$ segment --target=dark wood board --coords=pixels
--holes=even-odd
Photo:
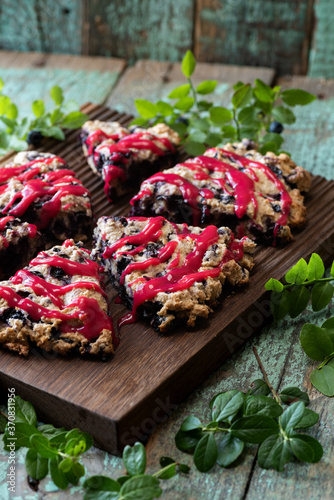
[[[295,241],[283,248],[258,248],[256,255],[256,264],[248,286],[227,298],[223,304],[205,321],[200,322],[195,329],[174,331],[169,336],[161,337],[142,321],[122,328],[121,342],[113,359],[105,362],[68,358],[34,352],[26,359],[5,351],[0,351],[0,389],[15,387],[18,394],[33,403],[41,420],[68,427],[79,427],[93,435],[96,444],[112,453],[119,453],[124,445],[139,439],[144,440],[159,422],[164,421],[181,400],[261,327],[270,316],[268,296],[264,292],[264,284],[270,277],[281,278],[289,267],[301,257],[307,258],[314,251],[320,253],[327,262],[334,253],[334,183],[317,176],[313,180],[311,192],[307,200],[308,222],[304,230],[296,234]],[[127,199],[114,208],[104,199],[101,182],[93,176],[86,164],[75,132],[68,133],[66,142],[57,144],[51,140],[43,146],[43,150],[53,152],[63,157],[91,192],[96,216],[104,214],[126,214],[129,207]],[[84,110],[93,118],[118,120],[125,124],[131,120],[129,116],[111,111],[101,106],[87,105]],[[111,309],[115,321],[126,312],[125,307],[114,304],[115,292],[111,292]]]

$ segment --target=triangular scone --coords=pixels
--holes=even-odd
[[[95,230],[95,248],[92,255],[100,260],[111,280],[119,291],[121,299],[133,311],[121,320],[120,325],[133,322],[137,315],[147,318],[155,329],[160,332],[165,332],[177,323],[185,323],[189,326],[194,326],[197,317],[207,317],[221,297],[226,285],[242,285],[248,281],[249,271],[253,266],[252,254],[256,244],[245,237],[240,240],[235,240],[230,229],[223,227],[209,226],[204,229],[183,224],[174,224],[161,217],[149,218],[101,217]]]
[[[89,355],[105,358],[112,354],[117,340],[114,336],[112,321],[108,313],[108,305],[105,293],[102,289],[98,264],[91,259],[90,252],[75,245],[72,240],[67,240],[60,246],[56,246],[47,251],[39,253],[26,268],[18,271],[10,280],[0,282],[0,345],[24,355],[28,354],[31,348],[36,346],[45,350],[61,354],[72,354]]]
[[[225,225],[235,230],[237,235],[247,235],[262,243],[273,244],[280,241],[285,242],[292,239],[292,230],[306,224],[306,209],[301,191],[308,191],[311,183],[311,176],[307,171],[296,165],[285,153],[277,156],[269,152],[264,156],[256,150],[256,144],[246,140],[241,143],[228,144],[222,148],[212,148],[206,151],[203,156],[192,158],[169,169],[155,174],[142,183],[140,191],[130,202],[133,206],[131,214],[138,216],[148,216],[161,215],[176,223],[184,222],[195,225]]]
[[[77,241],[86,240],[91,237],[92,225],[92,212],[89,192],[76,177],[74,172],[68,168],[64,160],[52,154],[33,151],[25,151],[17,154],[12,161],[0,169],[0,212],[4,215],[18,217],[22,220],[36,225],[39,230],[52,241],[56,239],[61,240],[72,238]]]
[[[162,168],[172,165],[176,158],[176,149],[180,142],[180,136],[166,124],[160,123],[148,129],[134,127],[127,129],[117,122],[104,122],[97,120],[85,122],[82,128],[81,139],[84,153],[90,166],[94,172],[102,178],[105,184],[105,194],[112,203],[126,193],[139,186],[140,182],[148,176]]]

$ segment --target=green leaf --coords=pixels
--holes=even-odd
[[[310,376],[310,380],[314,387],[323,394],[330,397],[334,395],[334,367],[326,365],[320,369],[316,369],[312,372]]]
[[[288,387],[284,389],[283,389],[281,393],[280,394],[281,401],[285,403],[286,404],[290,404],[296,400],[303,401],[307,406],[309,403],[309,398],[306,392],[301,391],[299,388],[295,387]]]
[[[221,130],[223,134],[224,139],[235,139],[237,136],[237,131],[235,127],[231,125],[226,125],[221,128]]]
[[[147,125],[148,123],[147,119],[139,117],[138,117],[131,121],[130,125],[134,125],[143,126]]]
[[[12,103],[8,105],[6,111],[6,116],[10,119],[14,120],[16,119],[18,115],[18,111],[17,106],[13,103]]]
[[[280,148],[284,141],[283,136],[282,138],[281,134],[275,133],[270,133],[272,132],[265,134],[262,139],[263,144],[268,143],[272,143],[276,144],[277,148]]]
[[[289,310],[290,304],[290,294],[288,290],[284,290],[283,292],[271,292],[271,298],[270,307],[275,321],[279,321],[285,317]]]
[[[30,438],[30,442],[32,446],[42,458],[53,458],[57,457],[58,453],[57,449],[52,448],[47,438],[41,434],[33,434]]]
[[[181,463],[179,463],[178,466],[180,472],[186,474],[188,474],[190,471],[191,470],[189,466],[185,464]]]
[[[203,101],[198,101],[198,103],[197,103],[199,111],[207,111],[214,105],[210,102],[209,102],[202,100]]]
[[[177,448],[187,453],[192,453],[194,450],[197,444],[203,436],[203,432],[202,432],[198,430],[196,431],[186,432],[179,430],[181,431],[178,431],[175,437],[175,443]]]
[[[48,137],[52,137],[58,140],[65,140],[65,135],[61,128],[53,126],[54,127],[42,128],[40,130],[43,136]]]
[[[257,119],[257,114],[255,108],[252,106],[246,106],[239,111],[238,116],[238,120],[241,124],[246,125],[252,124],[255,121],[259,123]]]
[[[4,82],[0,77],[0,92],[1,92],[4,86]]]
[[[210,128],[210,123],[208,119],[209,118],[196,118],[196,117],[190,121],[191,127],[197,130],[200,130],[204,132],[208,132]]]
[[[196,66],[196,62],[195,58],[193,54],[190,50],[188,50],[183,58],[181,66],[182,71],[186,78],[190,78],[194,71]]]
[[[102,491],[119,492],[121,487],[119,483],[113,479],[106,476],[100,475],[90,476],[83,484],[83,487],[90,490]]]
[[[241,108],[244,107],[249,104],[250,101],[252,96],[252,89],[250,84],[247,84],[242,87],[241,87],[233,94],[232,99],[232,104],[235,109]]]
[[[146,467],[146,453],[145,448],[141,442],[136,442],[132,447],[128,445],[124,448],[123,455],[123,459],[124,465],[129,475],[137,475],[144,474]]]
[[[192,156],[198,156],[203,154],[206,150],[206,148],[204,144],[190,141],[186,143],[184,148],[187,153]]]
[[[183,111],[187,111],[193,106],[194,102],[194,98],[186,96],[187,97],[183,97],[176,102],[174,106],[175,108],[180,110]]]
[[[265,285],[265,289],[269,291],[274,291],[279,292],[283,291],[284,288],[283,284],[279,281],[275,279],[271,278]]]
[[[165,456],[161,456],[163,457],[160,457],[159,462],[161,467],[164,468],[173,463],[176,463],[175,460],[170,457]]]
[[[184,84],[182,85],[177,87],[172,90],[168,96],[168,98],[173,99],[179,99],[183,97],[188,96],[189,93],[191,88],[190,84]]]
[[[271,418],[263,415],[254,415],[252,416],[246,416],[239,419],[233,423],[231,427],[231,431],[232,435],[246,442],[253,443],[261,443],[271,435],[273,434],[277,434],[279,429],[277,422]]]
[[[206,472],[210,470],[215,464],[217,459],[217,454],[218,454],[216,442],[213,433],[206,433],[201,439],[198,443],[195,449],[194,454],[194,462],[198,470],[202,472]]]
[[[39,480],[43,479],[47,475],[48,471],[48,460],[42,457],[37,454],[36,450],[32,449],[29,449],[26,455],[25,460],[25,465],[27,473],[34,479]]]
[[[244,448],[244,443],[239,439],[235,437],[228,433],[223,438],[218,444],[217,451],[218,452],[217,457],[217,463],[222,467],[227,467],[233,463],[241,454]]]
[[[290,438],[290,442],[292,451],[297,458],[302,461],[310,463],[315,463],[320,461],[322,457],[323,453],[323,449],[320,443],[314,438],[308,435],[300,434],[293,434]]]
[[[241,391],[233,390],[221,394],[217,396],[214,401],[212,408],[212,419],[217,422],[221,421],[225,421],[231,417],[233,418],[238,412],[243,405],[244,401],[244,395]]]
[[[53,100],[57,106],[61,105],[63,102],[64,98],[62,89],[59,86],[55,85],[57,86],[53,86],[50,91],[50,95]]]
[[[158,471],[155,475],[157,478],[165,480],[175,476],[176,472],[176,463],[174,463],[169,465],[168,469],[164,470],[164,471],[162,470]]]
[[[307,306],[309,302],[310,296],[310,292],[306,287],[302,286],[298,287],[298,286],[291,290],[289,300],[290,300],[289,311],[291,318],[295,318],[304,311]]]
[[[195,131],[190,134],[189,134],[188,138],[189,142],[193,142],[204,143],[206,136],[205,132],[204,132],[200,130],[195,130]]]
[[[146,119],[150,119],[156,116],[158,112],[158,109],[156,105],[147,100],[141,99],[135,99],[134,104],[135,102],[136,109],[140,116]]]
[[[299,89],[287,89],[282,92],[281,95],[283,102],[289,106],[302,105],[306,105],[310,103],[316,99],[316,96],[313,95],[303,90]]]
[[[70,113],[63,117],[61,124],[63,128],[71,129],[75,129],[79,128],[89,119],[88,115],[84,114],[79,111],[75,111]]]
[[[180,429],[182,430],[180,431],[186,432],[197,429],[201,429],[202,427],[201,421],[196,417],[194,416],[188,416],[183,422]]]
[[[8,106],[10,106],[11,102],[10,98],[8,96],[2,95],[0,97],[0,115],[5,115],[7,111]]]
[[[285,430],[291,429],[295,427],[303,417],[305,410],[305,404],[301,401],[294,403],[285,410],[280,419],[282,428]]]
[[[287,283],[292,284],[300,284],[304,282],[307,278],[308,274],[308,267],[306,262],[302,257],[285,275],[285,279]]]
[[[72,459],[70,458],[64,458],[59,464],[59,469],[63,472],[65,473],[71,470],[73,463]]]
[[[85,469],[83,465],[77,461],[74,461],[72,465],[72,471],[78,480],[79,479],[85,475]]]
[[[212,147],[214,147],[218,145],[222,140],[222,136],[220,134],[216,133],[209,133],[206,137],[205,139],[205,143]]]
[[[251,384],[251,390],[249,391],[250,395],[258,396],[261,395],[267,396],[271,392],[268,386],[264,380],[260,379],[255,379]]]
[[[165,117],[173,114],[173,108],[170,104],[163,101],[158,101],[156,104],[158,112],[163,116]]]
[[[121,497],[128,500],[150,500],[156,497],[161,497],[162,491],[159,485],[159,480],[153,476],[145,475],[139,475],[133,477],[124,483],[121,488],[120,493]]]
[[[325,270],[325,267],[321,258],[318,254],[314,253],[312,253],[311,257],[308,264],[308,279],[311,280],[316,280],[321,279],[324,274]]]
[[[311,359],[318,360],[322,360],[333,352],[333,345],[331,340],[325,330],[315,325],[308,323],[303,325],[300,336],[300,340],[302,347],[305,352]]]
[[[278,471],[283,471],[284,465],[290,461],[291,457],[291,451],[290,447],[289,442],[284,440],[282,436],[278,435],[273,435],[275,436],[271,436],[261,444],[258,453],[258,462],[260,466],[265,469],[273,468]]]
[[[23,423],[15,423],[15,436],[10,435],[10,437],[16,437],[15,444],[17,450],[21,446],[31,448],[30,437],[38,432],[35,426],[29,424]],[[5,438],[8,437],[8,430],[7,430],[4,437],[4,443],[4,447],[6,451],[11,451],[8,447],[9,441]]]
[[[59,468],[59,464],[62,460],[60,456],[57,457],[49,460],[49,466],[52,480],[58,488],[65,490],[68,486],[69,482],[64,472],[62,472]]]
[[[212,93],[216,87],[217,83],[217,81],[213,80],[205,80],[198,85],[196,89],[196,92],[203,95],[206,94]]]
[[[44,102],[41,100],[34,100],[32,104],[32,110],[35,116],[38,118],[42,116],[44,114],[45,110]]]
[[[170,124],[170,127],[175,131],[182,137],[184,137],[187,133],[187,128],[186,124],[179,122],[181,123],[177,123],[173,122],[175,123]]]
[[[304,413],[301,419],[298,423],[298,424],[294,426],[294,429],[301,429],[311,427],[317,423],[319,419],[319,415],[315,412],[309,409],[305,408]]]
[[[37,417],[33,405],[27,401],[23,400],[20,396],[15,396],[15,422],[27,423],[33,426],[37,426]]]
[[[210,118],[213,123],[217,125],[222,125],[226,123],[230,122],[233,116],[231,111],[226,108],[219,106],[215,106],[211,107],[209,112],[210,114]]]
[[[334,287],[328,282],[321,282],[315,284],[312,290],[311,296],[311,300],[312,306],[313,311],[319,311],[323,309],[330,303],[333,296],[334,291]]]
[[[78,104],[75,100],[70,100],[63,104],[62,109],[65,114],[67,114],[74,111],[79,111],[80,109],[79,105]]]
[[[331,267],[330,275],[331,273],[331,277],[332,275],[334,278],[334,260]]]
[[[259,149],[258,150],[261,154],[265,156],[268,152],[271,152],[277,155],[278,154],[279,146],[274,142],[270,141],[260,145]]]
[[[274,400],[263,395],[257,396],[249,396],[246,402],[245,415],[265,415],[269,417],[274,418],[279,417],[283,411],[280,405]]]
[[[276,121],[280,122],[284,124],[291,124],[295,123],[296,119],[296,118],[293,112],[288,108],[281,106],[273,107],[272,114]]]
[[[255,87],[253,91],[257,99],[263,102],[269,103],[269,102],[273,101],[275,94],[271,88],[271,87],[266,84],[261,80],[256,78],[255,83]]]

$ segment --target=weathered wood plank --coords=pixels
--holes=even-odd
[[[36,99],[43,98],[47,104],[51,103],[49,92],[52,86],[58,84],[63,88],[66,99],[73,99],[80,105],[90,100],[99,103],[104,103],[126,65],[125,60],[112,58],[84,56],[75,56],[38,53],[28,53],[5,51],[0,51],[0,76],[5,81],[4,93],[10,96],[18,106],[22,115],[29,114],[31,110],[31,102]]]
[[[141,98],[155,101],[163,97],[167,97],[168,93],[176,86],[185,83],[185,78],[182,74],[181,68],[181,64],[155,61],[140,60],[134,66],[127,69],[111,94],[106,104],[122,112],[135,113],[134,98]],[[216,79],[218,83],[214,94],[214,98],[217,103],[224,104],[229,103],[233,84],[240,80],[246,83],[253,82],[256,78],[260,78],[268,84],[272,83],[275,73],[273,69],[260,67],[256,68],[240,66],[198,63],[193,78],[195,84],[206,79]]]
[[[272,67],[282,74],[286,73],[305,74],[307,69],[308,50],[310,25],[312,17],[312,0],[292,0],[288,3],[284,0],[254,0],[250,2],[246,0],[231,1],[219,0],[197,0],[195,28],[195,54],[200,61],[228,63],[258,66],[258,65]]]
[[[184,52],[192,46],[193,18],[193,0],[180,0],[176,2],[172,0],[167,0],[158,2],[154,0],[131,0],[120,2],[111,2],[107,0],[91,0],[86,2],[86,20],[89,25],[89,30],[84,30],[84,46],[89,54],[114,55],[127,58],[130,62],[142,58],[176,61],[180,60]]]
[[[55,2],[52,0],[20,0],[13,2],[10,0],[5,0],[1,2],[0,13],[0,48],[27,51],[36,51],[80,54],[81,50],[82,10],[82,2],[75,0],[62,0]]]
[[[315,22],[315,26],[313,34],[312,46],[310,51],[308,75],[314,77],[319,77],[334,78],[334,32],[333,28],[334,20],[333,0],[315,0],[314,8]]]
[[[294,161],[301,165],[313,173],[317,173],[329,179],[334,179],[334,164],[333,160],[334,138],[333,132],[334,124],[334,80],[327,80],[295,76],[291,77],[278,78],[277,84],[285,88],[301,88],[310,92],[318,96],[318,100],[307,106],[296,106],[294,109],[297,119],[295,124],[289,125],[284,133],[286,140],[284,147],[293,154]]]

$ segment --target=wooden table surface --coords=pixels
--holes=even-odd
[[[311,386],[308,377],[315,365],[303,352],[298,339],[302,325],[308,320],[319,325],[334,312],[334,301],[326,311],[315,314],[309,309],[300,319],[280,321],[277,325],[268,326],[227,361],[162,423],[151,436],[147,446],[149,471],[155,472],[159,467],[159,456],[168,455],[193,465],[189,478],[177,477],[163,483],[163,498],[177,500],[220,500],[294,499],[333,499],[334,455],[334,398],[325,397]],[[255,458],[256,447],[252,447],[244,453],[237,466],[225,470],[217,466],[208,474],[198,473],[192,463],[192,458],[178,451],[174,444],[174,436],[186,415],[193,414],[204,420],[208,418],[208,403],[215,393],[235,388],[246,391],[253,379],[262,377],[252,351],[253,344],[257,347],[259,354],[276,389],[294,385],[308,392],[311,402],[309,407],[320,414],[319,422],[311,432],[324,446],[324,457],[319,464],[290,463],[283,473],[258,468]],[[58,83],[64,88],[66,97],[76,99],[79,105],[88,100],[133,113],[133,99],[137,97],[154,99],[166,95],[167,90],[182,80],[179,64],[140,61],[127,69],[125,60],[113,59],[0,52],[0,75],[5,81],[4,93],[9,94],[24,112],[28,112],[32,99],[45,97],[52,85]],[[286,131],[286,146],[295,161],[315,174],[334,180],[334,81],[299,77],[284,77],[275,82],[286,87],[299,87],[316,93],[319,99],[306,108],[296,107],[297,122]],[[275,74],[271,69],[199,64],[194,79],[216,78],[218,82],[215,99],[217,103],[226,103],[231,93],[231,85],[239,80],[252,81],[258,77],[270,84],[274,82]],[[40,483],[38,493],[31,490],[26,481],[23,454],[21,450],[17,454],[17,485],[15,499],[52,499],[57,500],[82,498],[81,487],[74,487],[64,492],[58,490],[48,478]],[[122,460],[94,448],[83,459],[88,475],[105,474],[116,477],[122,474]],[[7,454],[0,450],[0,498],[4,500],[11,498],[7,490]]]

